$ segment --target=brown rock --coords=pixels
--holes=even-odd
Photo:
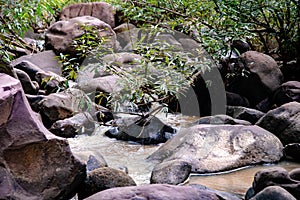
[[[240,71],[244,70],[244,74],[246,70],[248,72],[243,76],[239,76],[230,84],[229,88],[230,92],[233,92],[241,95],[245,97],[249,100],[251,106],[254,106],[267,97],[281,85],[283,78],[283,76],[275,60],[271,57],[262,53],[254,51],[247,51],[240,56],[238,61],[239,65],[239,69]]]
[[[22,90],[20,82],[7,75],[0,74],[0,103],[1,107],[0,124],[0,199],[66,199],[70,198],[75,194],[75,190],[85,177],[85,166],[74,157],[71,152],[67,141],[57,137],[50,133],[37,118],[31,109]]]
[[[68,6],[64,8],[63,9],[60,15],[60,20],[69,20],[69,19],[81,16],[91,16],[97,18],[102,21],[103,21],[108,24],[112,27],[115,27],[115,20],[114,16],[115,12],[113,8],[110,4],[103,2],[95,2],[91,3],[83,3],[73,4]]]
[[[252,198],[249,200],[296,200],[296,198],[283,188],[278,186],[269,186],[264,189]]]
[[[78,193],[78,199],[82,199],[104,190],[116,187],[135,186],[136,184],[132,178],[125,173],[119,170],[107,167],[103,167],[94,170],[89,173],[84,183],[80,188],[79,192]]]
[[[290,173],[286,170],[283,168],[277,167],[273,167],[275,168],[272,168],[261,170],[256,173],[254,177],[253,186],[253,190],[254,194],[251,195],[254,196],[253,200],[259,199],[261,198],[256,198],[256,196],[275,195],[267,199],[272,199],[279,193],[277,189],[275,190],[270,190],[267,194],[265,190],[270,186],[278,186],[286,190],[286,192],[282,192],[280,193],[284,194],[289,197],[294,196],[294,198],[286,198],[288,199],[299,199],[300,197],[300,193],[299,189],[300,181],[299,179],[293,179],[299,177],[299,170],[295,170],[295,171]],[[290,193],[290,195],[287,194]]]
[[[47,96],[42,100],[39,102],[40,112],[43,119],[44,125],[45,123],[46,127],[50,126],[55,122],[59,120],[62,120],[71,117],[75,114],[82,112],[87,107],[85,99],[85,93],[82,91],[77,89],[71,88],[70,89],[57,93],[53,93]],[[84,104],[81,103],[84,102]]]
[[[99,37],[105,37],[105,44],[100,44],[106,49],[111,48],[116,49],[116,34],[112,29],[110,25],[94,17],[88,16],[83,16],[81,17],[77,17],[70,19],[67,21],[59,21],[50,26],[46,34],[45,42],[46,48],[54,50],[57,54],[62,53],[76,55],[76,49],[72,45],[74,39],[80,37],[85,33],[84,26],[90,26],[95,27],[99,30],[97,33]]]
[[[300,103],[296,102],[290,102],[268,112],[255,124],[269,131],[277,136],[281,141],[284,145],[291,143],[300,143]]]

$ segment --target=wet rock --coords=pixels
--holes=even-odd
[[[112,128],[105,133],[106,136],[118,139],[118,140],[131,141],[137,142],[143,144],[156,144],[165,142],[173,136],[176,132],[176,130],[169,126],[165,124],[155,116],[149,116],[145,117],[141,116],[134,116],[136,117],[121,118],[117,119],[115,123],[117,127]]]
[[[103,167],[94,170],[89,173],[86,179],[83,184],[80,188],[78,193],[78,197],[79,199],[83,199],[96,193],[105,190],[112,188],[119,187],[131,186],[135,186],[136,184],[132,178],[125,173],[119,170],[107,167]],[[100,198],[98,199],[102,199],[104,198]]]
[[[247,108],[239,106],[227,106],[227,109],[226,114],[236,119],[244,120],[250,122],[251,124],[255,124],[265,113],[261,112],[261,111],[249,108]]]
[[[275,60],[269,56],[255,51],[248,51],[244,53],[239,57],[239,65],[240,71],[245,70],[249,73],[245,76],[237,76],[235,80],[230,83],[229,88],[229,92],[237,93],[245,97],[249,100],[251,106],[254,106],[261,101],[266,98],[281,85],[283,78],[282,74]]]
[[[180,200],[184,199],[195,200],[217,200],[221,199],[215,194],[201,189],[194,188],[189,186],[176,186],[164,184],[154,184],[152,185],[144,185],[140,186],[130,187],[115,188],[103,191],[96,194],[87,198],[87,200],[110,199],[141,199],[162,200],[160,199],[167,200]]]
[[[290,102],[268,112],[255,124],[269,131],[277,136],[281,141],[284,145],[291,143],[300,143],[300,103],[296,102]]]
[[[285,146],[283,150],[284,152],[285,157],[288,159],[295,161],[300,162],[300,143],[291,143],[293,144],[289,144]]]
[[[184,160],[192,165],[192,172],[203,173],[218,172],[237,168],[249,165],[263,163],[270,163],[279,161],[282,156],[282,145],[278,138],[271,133],[257,126],[229,125],[196,125],[189,128],[183,129],[151,155],[150,155],[148,159],[162,162],[174,160]]]
[[[59,75],[62,73],[62,64],[61,64],[53,51],[49,50],[50,51],[45,51],[30,55],[20,57],[12,62],[12,66],[25,72],[30,76],[31,80],[33,80],[37,81],[35,78],[36,73],[40,72],[49,71]]]
[[[84,112],[83,113],[79,113],[75,115],[72,117],[61,120],[56,121],[51,127],[49,130],[54,134],[58,136],[66,138],[73,137],[80,134],[89,134],[93,132],[95,128],[95,125],[94,120],[90,113]]]
[[[88,103],[85,99],[85,93],[82,91],[77,89],[71,88],[70,89],[57,93],[53,93],[47,96],[39,103],[40,111],[43,121],[46,126],[50,128],[53,123],[59,120],[62,120],[71,117],[75,114],[84,111],[84,109],[88,107],[87,103]],[[84,104],[81,103],[83,102]]]
[[[252,198],[249,200],[296,200],[296,198],[287,191],[281,187],[277,186],[269,186],[264,189]]]
[[[152,172],[150,180],[150,183],[155,184],[167,184],[176,185],[185,182],[188,178],[191,171],[191,165],[184,161],[176,160],[174,161],[169,161],[161,163],[155,166]]]
[[[105,43],[101,44],[105,50],[112,48],[116,48],[116,35],[110,26],[106,23],[94,17],[88,16],[81,16],[83,17],[78,17],[70,19],[67,21],[59,21],[50,26],[46,34],[46,39],[45,37],[46,42],[45,44],[47,49],[53,49],[57,54],[62,53],[76,55],[76,49],[72,48],[72,43],[74,39],[80,37],[85,33],[83,25],[86,26],[96,27],[99,31],[98,36],[105,38]]]
[[[251,125],[251,123],[247,121],[243,120],[235,119],[227,115],[215,115],[213,116],[209,116],[200,118],[196,123],[197,124],[225,124],[238,125],[236,124],[245,125]]]
[[[17,69],[15,69],[15,71],[19,80],[20,80],[21,84],[23,89],[26,94],[37,94],[39,89],[39,86],[37,82],[31,80],[27,73],[24,72],[24,71]]]
[[[261,198],[256,198],[256,196],[260,197],[261,196],[265,198],[267,198],[264,196],[271,195],[279,195],[279,191],[280,192],[286,196],[290,197],[289,192],[296,199],[300,198],[300,190],[299,186],[300,184],[300,180],[295,179],[291,178],[290,174],[283,168],[277,167],[273,167],[275,168],[271,168],[258,171],[254,176],[253,187],[252,186],[254,193],[251,195],[255,195],[253,199],[259,199]],[[272,189],[264,190],[270,186],[277,186],[282,188],[288,192],[286,192],[278,188],[274,189]],[[294,177],[298,177],[297,176],[298,172],[294,172]],[[247,197],[248,199],[253,197],[254,196],[248,195]],[[275,199],[275,196],[271,196],[269,197],[274,197]],[[272,199],[274,198],[270,198],[268,199]]]
[[[75,159],[66,140],[57,137],[48,131],[38,119],[30,107],[22,90],[20,82],[7,75],[0,74],[0,103],[1,107],[0,122],[0,188],[0,199],[66,199],[70,198],[74,195],[79,184],[82,182],[86,175],[85,165]]]
[[[115,19],[114,14],[115,12],[113,8],[110,4],[103,2],[94,2],[92,3],[82,3],[72,4],[68,6],[63,8],[62,13],[61,11],[59,20],[64,21],[69,20],[69,19],[82,16],[91,16],[97,18],[102,21],[103,21],[108,24],[112,27],[115,27]]]

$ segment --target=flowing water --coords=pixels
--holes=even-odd
[[[110,167],[117,168],[126,166],[128,169],[128,173],[135,181],[139,185],[145,184],[149,183],[151,172],[156,163],[149,162],[145,159],[159,147],[159,145],[142,145],[128,142],[120,141],[106,137],[104,133],[109,127],[98,127],[92,136],[81,135],[75,138],[68,139],[72,151],[78,156],[86,159],[90,155],[92,154],[96,156],[101,154],[105,159]],[[191,174],[188,184],[200,184],[215,189],[243,195],[251,185],[253,180],[254,174],[261,169],[277,166],[283,167],[290,171],[295,168],[299,168],[300,164],[285,161],[275,165],[270,165],[247,167],[242,169],[224,173],[205,175]],[[158,117],[168,124],[179,129],[197,120],[197,118],[178,115],[171,115],[165,116],[161,114]]]

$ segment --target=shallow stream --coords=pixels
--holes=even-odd
[[[104,157],[110,167],[117,168],[126,166],[128,169],[128,173],[135,181],[139,185],[145,184],[149,183],[151,172],[155,164],[155,163],[147,161],[146,158],[159,148],[159,145],[147,145],[147,146],[129,142],[120,141],[106,137],[104,133],[109,127],[98,127],[94,134],[90,136],[82,135],[75,138],[68,139],[70,145],[73,152],[78,156],[85,158],[92,154],[96,156],[100,154]],[[285,161],[275,165],[252,166],[226,173],[213,174],[209,175],[203,175],[191,174],[188,184],[200,184],[215,189],[243,195],[251,185],[253,180],[254,174],[261,169],[277,166],[284,167],[289,171],[295,168],[300,168],[300,164]],[[168,124],[179,129],[186,126],[190,123],[196,121],[197,117],[190,117],[178,115],[170,115],[166,116],[161,114],[158,117]]]

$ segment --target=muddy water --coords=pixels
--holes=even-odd
[[[188,184],[200,184],[215,189],[230,192],[237,194],[244,195],[252,184],[253,178],[256,172],[262,169],[264,169],[274,167],[282,167],[289,171],[293,169],[298,168],[300,167],[300,164],[291,162],[284,161],[274,165],[276,164],[269,165],[246,167],[242,169],[226,173],[209,175],[200,175],[192,174],[191,176]]]
[[[72,151],[80,157],[86,158],[91,154],[96,156],[100,154],[104,157],[110,167],[117,168],[125,166],[128,168],[129,175],[133,178],[138,185],[146,184],[149,183],[151,172],[155,164],[147,161],[146,158],[157,149],[159,148],[159,145],[151,145],[143,146],[138,144],[119,141],[104,136],[104,132],[109,128],[105,127],[98,127],[94,134],[91,136],[87,136],[83,135],[76,138],[68,139]],[[283,167],[289,170],[300,167],[300,164],[289,162],[282,162],[276,165],[270,165],[250,167],[228,173],[208,175],[200,175],[192,174],[188,184],[200,184],[219,190],[231,192],[239,194],[244,194],[251,185],[253,180],[253,176],[258,170],[270,167],[278,166]],[[186,125],[197,120],[197,118],[177,115],[178,116],[172,115],[159,115],[159,117],[168,124],[178,128],[188,126]]]

